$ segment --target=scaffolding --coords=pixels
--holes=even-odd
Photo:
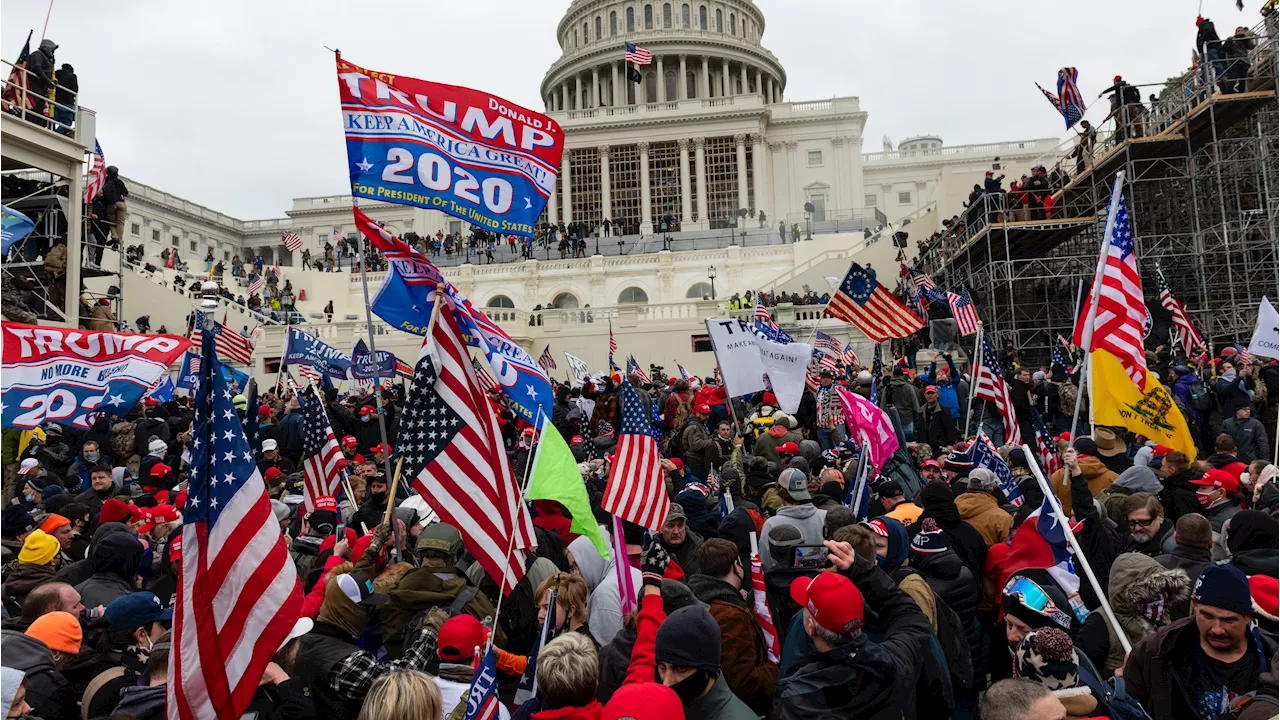
[[[1170,82],[1165,96],[1149,106],[1121,106],[1099,129],[1094,145],[1071,140],[1041,162],[1055,169],[1056,182],[1043,209],[1023,209],[1006,194],[983,195],[950,226],[938,248],[922,260],[941,287],[968,287],[994,336],[1019,348],[1027,362],[1048,363],[1059,336],[1071,338],[1082,294],[1090,288],[1104,231],[1108,203],[1117,171],[1125,170],[1124,188],[1143,287],[1154,322],[1147,346],[1171,345],[1167,337],[1168,314],[1158,305],[1157,272],[1162,272],[1172,292],[1186,307],[1202,336],[1214,347],[1249,341],[1261,297],[1278,295],[1277,221],[1280,155],[1276,87],[1276,37],[1258,28],[1249,77],[1226,91],[1210,64]],[[1074,165],[1074,178],[1056,172]]]

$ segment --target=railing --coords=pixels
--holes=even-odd
[[[908,159],[944,158],[951,160],[960,155],[977,155],[987,159],[991,156],[1006,153],[1020,153],[1029,150],[1038,150],[1042,151],[1059,146],[1053,139],[1036,139],[1038,140],[1015,141],[985,144],[970,144],[913,150],[887,151],[862,154],[863,163],[867,164]]]
[[[799,212],[787,214],[783,220],[788,233],[795,239],[796,225],[799,225],[800,236],[805,239],[811,234],[820,234],[864,231],[869,230],[873,232],[888,224],[888,217],[879,209],[875,206],[854,208],[818,210],[812,213]]]
[[[3,96],[15,95],[14,101],[5,100],[2,104],[3,111],[14,116],[21,117],[31,124],[77,140],[79,125],[79,105],[57,100],[78,94],[56,83],[56,78],[51,75],[47,81],[25,67],[19,67],[7,61],[1,61],[0,71],[4,74]],[[48,89],[43,93],[27,89],[48,84]],[[57,69],[51,72],[56,75]]]

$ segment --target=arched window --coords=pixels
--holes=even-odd
[[[623,290],[618,297],[618,304],[648,304],[648,295],[643,289],[633,286]]]
[[[629,6],[626,10],[626,32],[630,34],[635,32],[635,9]]]
[[[707,9],[705,5],[699,7],[699,29],[705,32],[708,28],[708,18]]]
[[[580,307],[578,298],[573,294],[569,292],[562,292],[554,297],[551,304],[552,307],[558,309],[573,309]]]
[[[693,71],[688,71],[685,78],[686,86],[686,97],[691,99],[698,97],[697,82],[696,76]]]
[[[677,99],[678,95],[677,88],[677,81],[678,73],[675,71],[665,71],[664,82],[664,95],[661,99],[665,101],[673,101]]]
[[[589,25],[585,20],[582,25],[582,36],[583,44],[587,44],[590,40]]]
[[[595,19],[595,38],[597,41],[603,39],[603,20],[599,15]]]
[[[670,3],[664,3],[663,8],[663,27],[669,30],[672,26],[672,8]]]
[[[686,293],[686,298],[691,299],[711,299],[711,288],[710,284],[703,282],[698,282],[689,287]]]
[[[681,20],[683,28],[688,29],[690,26],[691,17],[690,12],[690,6],[688,3],[684,3],[681,8]]]
[[[731,35],[736,35],[736,16],[734,13],[730,13],[729,18],[729,26]]]
[[[618,32],[618,26],[617,15],[616,11],[611,11],[609,15],[610,29],[610,36],[616,36]]]
[[[647,3],[644,7],[644,21],[645,29],[648,30],[653,28],[653,6]]]
[[[508,296],[502,295],[495,295],[486,302],[486,307],[495,308],[503,308],[514,309],[515,307],[514,302]]]
[[[723,13],[721,9],[716,9],[715,14],[715,31],[721,33],[723,32]]]
[[[658,87],[656,73],[655,71],[649,71],[644,76],[646,97],[646,101],[651,103],[660,101],[658,94]]]
[[[579,45],[579,34],[577,29],[575,28],[573,36],[574,40],[573,44],[576,49]]]

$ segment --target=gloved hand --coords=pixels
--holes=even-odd
[[[642,554],[641,563],[644,585],[655,584],[660,586],[665,572],[671,560],[671,556],[660,543],[657,536],[651,536],[646,538]]]
[[[438,634],[442,627],[449,618],[448,613],[443,609],[437,606],[430,610],[424,623],[422,628],[431,630]]]
[[[382,523],[374,530],[369,547],[372,549],[381,549],[385,544],[390,535],[391,529],[389,523]]]

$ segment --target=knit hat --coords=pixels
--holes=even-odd
[[[234,406],[239,410],[246,410],[248,403],[247,397],[243,394],[235,395],[232,400]]]
[[[913,556],[924,557],[941,553],[947,550],[946,539],[941,529],[933,518],[925,518],[922,522],[920,531],[911,541],[910,551]]]
[[[31,532],[25,540],[19,555],[19,562],[25,564],[46,565],[56,556],[60,549],[60,544],[57,539],[41,530],[37,529]]]
[[[100,511],[100,523],[117,522],[127,522],[131,521],[134,515],[134,508],[120,500],[113,497],[108,499],[104,502]]]
[[[63,516],[58,514],[50,514],[45,518],[40,527],[43,532],[51,535],[56,529],[70,524],[70,520]]]
[[[1078,683],[1078,672],[1079,658],[1071,638],[1067,633],[1057,628],[1049,627],[1028,632],[1018,644],[1014,666],[1016,677],[1033,681],[1052,691],[1077,687]]]
[[[164,441],[157,437],[150,440],[148,444],[148,450],[149,454],[163,453],[167,451],[168,447]]]
[[[1249,585],[1254,613],[1274,623],[1280,620],[1280,582],[1275,578],[1260,574],[1249,576]]]
[[[442,661],[469,664],[473,661],[476,649],[486,641],[489,630],[471,615],[461,614],[448,619],[441,628],[438,635],[437,652]]]
[[[683,667],[701,669],[713,674],[719,674],[721,655],[721,635],[719,626],[707,609],[699,606],[689,606],[678,609],[668,616],[658,629],[654,644],[655,660]]]
[[[973,463],[965,452],[953,451],[946,456],[943,465],[943,470],[954,472],[961,475],[967,474],[973,467]]]
[[[0,514],[0,528],[2,528],[2,536],[8,538],[14,538],[21,534],[29,532],[36,527],[35,521],[27,510],[20,505],[15,504],[6,506]]]
[[[270,501],[273,514],[277,522],[282,522],[290,518],[290,508],[283,502],[279,500],[273,499]]]
[[[774,561],[789,564],[793,547],[803,544],[803,537],[798,528],[789,524],[776,524],[770,528],[767,536],[769,543],[769,552]]]
[[[993,472],[987,468],[977,467],[969,471],[968,476],[969,480],[968,487],[971,490],[977,490],[990,492],[999,486],[999,481]]]
[[[1249,580],[1241,571],[1231,565],[1209,565],[1202,572],[1196,581],[1193,591],[1193,599],[1197,604],[1204,605],[1243,615],[1251,615],[1253,611]]]
[[[820,573],[813,577],[798,577],[792,581],[789,590],[790,597],[801,607],[806,609],[817,624],[833,633],[852,633],[858,626],[864,617],[864,602],[862,594],[847,577],[834,573]]]
[[[684,717],[684,708],[679,696],[671,688],[657,682],[641,682],[624,685],[614,692],[600,714],[600,720],[637,720],[643,718],[677,718]]]
[[[62,611],[54,611],[38,617],[28,628],[25,634],[42,642],[52,650],[69,655],[75,655],[79,652],[82,640],[82,631],[79,622],[72,614]]]

